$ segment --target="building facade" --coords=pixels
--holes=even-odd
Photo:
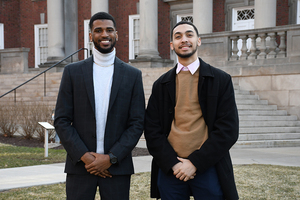
[[[92,14],[99,11],[105,11],[111,13],[116,19],[118,27],[117,28],[120,39],[117,45],[117,55],[127,62],[138,57],[150,57],[175,60],[175,57],[169,49],[170,32],[171,27],[179,20],[188,20],[193,21],[199,29],[200,33],[208,33],[258,28],[279,26],[291,24],[296,24],[299,20],[299,4],[297,0],[266,0],[264,1],[244,0],[142,0],[47,0],[0,0],[0,49],[25,47],[30,49],[28,53],[28,68],[37,68],[42,63],[53,61],[66,57],[80,48],[90,48],[87,23]],[[78,58],[82,59],[87,56],[80,51]],[[255,23],[254,11],[255,9],[255,16],[260,16]]]
[[[17,62],[19,59],[10,59],[17,54],[26,66],[19,71],[37,69],[47,64],[51,65],[81,48],[89,49],[80,52],[74,56],[73,60],[80,60],[89,56],[91,47],[88,36],[89,31],[88,24],[91,15],[99,11],[105,11],[111,13],[116,19],[119,38],[116,47],[118,57],[136,67],[168,67],[173,66],[176,56],[169,48],[171,28],[179,21],[184,20],[191,21],[198,27],[202,41],[199,51],[199,56],[209,63],[226,71],[232,75],[235,84],[244,89],[249,90],[281,108],[300,117],[300,85],[299,81],[300,75],[300,24],[300,0],[0,0],[0,73],[10,73],[14,70],[4,70],[4,63],[8,63],[7,58]]]

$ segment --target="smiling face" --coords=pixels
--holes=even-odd
[[[89,35],[91,41],[93,41],[95,47],[99,52],[103,53],[107,53],[112,52],[118,38],[117,32],[114,26],[113,21],[104,19],[105,20],[95,20],[92,27],[91,32]]]
[[[178,25],[173,31],[172,40],[170,43],[170,46],[172,50],[174,50],[178,57],[178,59],[188,59],[192,58],[194,61],[197,57],[197,47],[201,45],[201,40],[198,36],[195,30],[192,25],[186,24],[180,24],[182,25]]]

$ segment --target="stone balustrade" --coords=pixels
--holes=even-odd
[[[282,58],[286,57],[286,32],[288,32],[284,30],[280,31],[269,30],[272,32],[266,32],[266,30],[257,30],[256,34],[249,34],[248,31],[237,35],[229,36],[229,38],[231,46],[230,49],[232,53],[228,59],[232,61],[237,60],[265,59],[276,58]],[[239,50],[238,46],[238,41],[241,41],[242,46]],[[251,44],[249,49],[247,44]],[[241,51],[240,55],[237,54]],[[267,44],[268,41],[268,46]]]
[[[285,26],[281,26],[269,28],[255,29],[239,31],[230,31],[205,34],[200,35],[203,44],[199,48],[199,56],[218,67],[230,66],[238,64],[239,65],[246,65],[267,64],[274,63],[274,59],[281,59],[281,63],[287,63],[300,62],[300,25],[289,25]],[[241,45],[237,44],[241,43]]]

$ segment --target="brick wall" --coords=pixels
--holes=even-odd
[[[19,46],[23,47],[30,48],[30,50],[28,56],[28,66],[30,67],[34,67],[35,63],[35,56],[34,29],[34,25],[41,24],[40,14],[45,12],[45,23],[47,23],[47,4],[46,6],[47,2],[46,0],[41,0],[43,1],[20,1],[20,13],[20,29],[21,33],[20,36],[21,42],[20,40],[21,45]]]
[[[287,25],[289,24],[289,13],[288,15],[289,11],[288,0],[277,0],[276,18],[276,26]]]
[[[166,59],[170,59],[170,14],[170,7],[168,3],[164,3],[163,1],[158,1],[158,50],[160,54],[161,58]]]
[[[225,31],[225,15],[224,11],[225,1],[223,0],[213,0],[213,32],[218,32]]]
[[[4,23],[4,47],[7,48],[15,48],[20,47],[21,43],[20,42],[20,33],[21,35],[20,28],[20,16],[19,18],[20,9],[19,0],[3,0],[1,1],[0,2],[0,23]]]
[[[0,22],[4,24],[4,41],[5,48],[16,48],[23,47],[30,48],[28,59],[28,67],[34,67],[34,24],[40,24],[40,13],[45,13],[45,19],[47,14],[46,0],[32,1],[8,0],[2,0],[0,6]]]
[[[129,17],[127,16],[137,14],[137,4],[138,0],[110,0],[109,3],[109,13],[114,17],[116,21],[119,40],[116,42],[117,55],[120,59],[126,62],[128,62],[129,50]]]
[[[83,48],[84,46],[84,20],[89,20],[91,17],[91,1],[85,0],[78,0],[78,49]],[[84,53],[86,53],[86,51],[83,52],[79,52],[78,59],[79,57],[79,61],[80,60],[84,59]]]

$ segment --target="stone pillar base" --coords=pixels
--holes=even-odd
[[[28,72],[28,53],[30,49],[31,48],[26,48],[22,47],[20,48],[8,48],[1,50],[0,51],[0,73],[3,74],[26,73]]]
[[[153,68],[168,67],[172,67],[174,66],[174,62],[173,60],[157,58],[136,58],[138,59],[129,60],[129,64],[137,68]]]
[[[70,63],[67,62],[63,62],[59,64],[54,67],[47,72],[61,72],[63,71],[65,66]],[[45,63],[44,63],[40,65],[39,66],[40,72],[41,72],[52,66],[56,64],[58,62],[47,62]]]

